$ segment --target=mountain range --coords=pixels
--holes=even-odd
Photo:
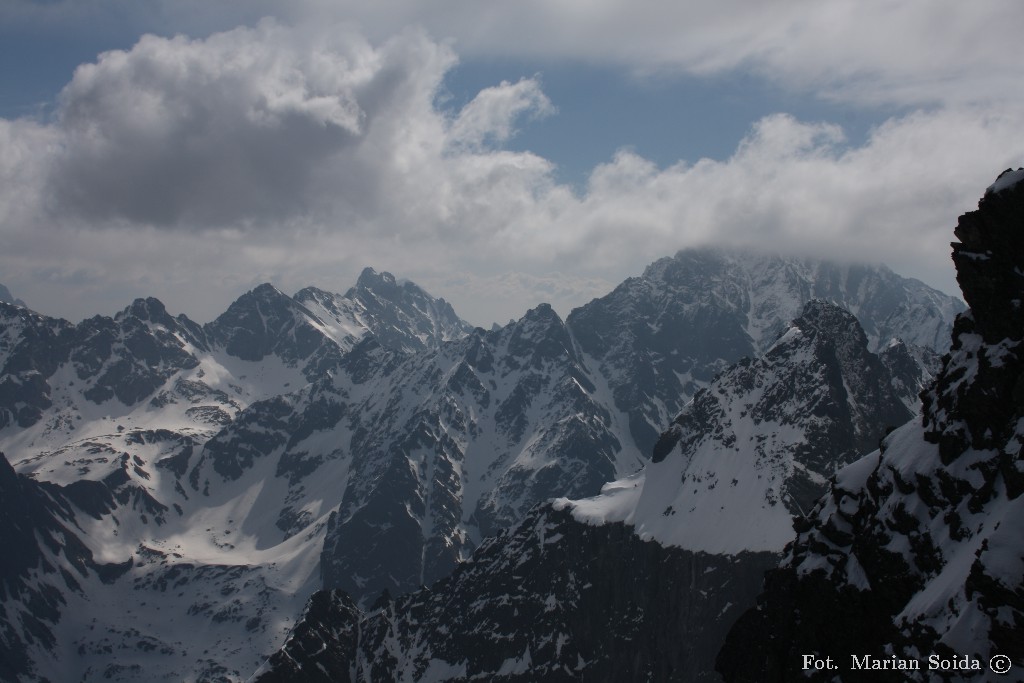
[[[775,566],[786,543],[794,539],[792,520],[825,490],[828,477],[884,435],[885,429],[913,416],[898,398],[884,363],[868,350],[867,337],[853,315],[829,301],[814,300],[761,358],[741,360],[699,391],[657,443],[652,459],[640,472],[604,486],[600,495],[580,500],[561,498],[535,507],[522,523],[490,539],[449,578],[402,598],[380,600],[364,613],[341,590],[318,593],[284,649],[270,661],[258,681],[341,680],[510,680],[714,680],[714,657],[732,620],[754,603],[764,572]]]
[[[900,427],[885,424],[902,408],[881,360],[868,351],[866,334],[849,313],[829,302],[813,301],[761,358],[740,361],[697,393],[655,445],[652,459],[640,473],[605,486],[600,496],[582,500],[559,499],[536,507],[522,523],[485,542],[450,578],[399,599],[382,598],[365,611],[340,590],[315,593],[284,647],[261,668],[257,681],[268,683],[303,680],[710,681],[866,680],[937,681],[1010,680],[1024,663],[1020,501],[1024,492],[1021,362],[1024,280],[1024,171],[1007,172],[957,225],[953,259],[970,310],[959,315],[940,371],[924,393],[920,413]],[[876,450],[858,458],[881,433]]]
[[[0,469],[5,539],[17,552],[0,567],[4,616],[0,644],[0,676],[28,680],[245,680],[260,667],[264,676],[286,676],[275,650],[327,632],[350,650],[323,649],[337,664],[330,674],[451,681],[481,672],[528,678],[541,660],[554,672],[600,671],[710,674],[709,643],[721,642],[730,616],[753,604],[763,571],[775,565],[792,533],[791,521],[828,489],[829,477],[919,410],[915,397],[938,370],[960,302],[886,269],[711,249],[681,251],[562,319],[546,304],[490,332],[467,325],[448,305],[413,284],[367,269],[344,296],[308,287],[291,297],[265,284],[245,294],[208,325],[170,315],[156,299],[139,299],[113,318],[96,317],[74,324],[0,302],[0,446],[11,466]],[[680,584],[672,623],[695,644],[667,665],[657,640],[638,658],[609,643],[640,639],[662,618],[642,608],[665,600],[647,581],[683,566],[704,597],[698,601]],[[733,538],[707,524],[736,505],[763,523]],[[438,641],[466,613],[494,620],[486,625],[467,619],[454,646]],[[578,635],[609,619],[620,624],[600,644]],[[607,603],[611,579],[632,573],[633,586]],[[478,641],[488,633],[508,644],[500,657]],[[648,557],[650,570],[629,569],[636,557]]]

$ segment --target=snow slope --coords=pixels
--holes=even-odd
[[[812,300],[784,335],[758,359],[742,361],[723,373],[689,402],[655,447],[654,456],[641,474],[607,486],[600,496],[588,500],[556,502],[556,507],[571,507],[575,518],[593,523],[621,521],[631,525],[642,538],[695,551],[724,554],[752,551],[780,552],[794,536],[791,520],[807,511],[835,470],[874,446],[887,428],[901,424],[912,416],[895,394],[888,369],[867,347],[867,339],[853,315],[833,304]]]

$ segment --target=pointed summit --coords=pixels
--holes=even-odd
[[[568,329],[560,317],[549,304],[543,303],[530,310],[516,323],[502,330],[509,335],[508,342],[509,362],[516,362],[512,359],[518,359],[535,368],[540,368],[544,362],[561,357],[578,361],[577,355]]]
[[[2,284],[0,284],[0,302],[9,303],[23,307],[28,307],[23,300],[15,298],[8,288]]]
[[[387,289],[397,289],[397,283],[396,278],[389,272],[385,271],[378,273],[373,267],[365,267],[357,280],[355,288],[360,289],[368,289],[378,291],[387,291]]]
[[[164,303],[153,297],[146,298],[136,298],[131,304],[118,314],[118,318],[131,315],[143,320],[154,320],[162,318],[168,315]]]
[[[223,314],[205,326],[208,336],[224,348],[228,354],[249,361],[258,361],[275,352],[287,359],[304,358],[313,350],[309,348],[286,349],[289,340],[294,338],[297,327],[310,328],[310,322],[316,320],[314,315],[303,306],[268,283],[264,283],[236,299]],[[300,334],[305,346],[320,346],[323,335],[309,329],[310,334]]]
[[[398,279],[391,273],[387,271],[378,272],[373,267],[365,267],[361,273],[355,285],[346,295],[352,298],[358,298],[359,293],[371,293],[378,298],[390,301],[397,304],[404,300],[419,298],[443,302],[443,299],[436,299],[415,283],[409,280]]]
[[[355,285],[344,296],[354,303],[362,322],[378,339],[382,345],[405,352],[421,350],[437,346],[444,341],[460,338],[472,331],[473,327],[458,317],[451,305],[442,298],[435,298],[413,282],[405,280],[398,280],[389,272],[378,272],[368,266],[362,272]]]

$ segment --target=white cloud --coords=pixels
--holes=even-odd
[[[536,116],[545,116],[554,113],[555,109],[542,90],[537,80],[524,78],[515,84],[504,81],[498,86],[486,88],[478,93],[460,112],[452,124],[449,134],[449,142],[452,146],[479,149],[487,142],[500,143],[508,141],[514,133],[514,125],[517,118],[526,113]]]
[[[318,208],[318,197],[309,192],[316,176],[338,155],[360,143],[383,110],[387,116],[411,66],[402,60],[417,59],[415,83],[440,77],[452,59],[446,51],[423,38],[408,40],[400,50],[374,50],[361,36],[343,26],[333,31],[313,34],[264,21],[255,29],[240,28],[201,40],[145,36],[129,51],[105,52],[95,64],[82,65],[61,94],[58,125],[62,135],[63,152],[54,159],[52,183],[57,213],[74,213],[92,221],[112,220],[203,228],[245,222],[269,222]]]
[[[683,246],[720,242],[887,262],[899,271],[953,289],[947,249],[956,216],[968,209],[1000,170],[1024,160],[1024,108],[1010,101],[993,108],[959,101],[902,115],[877,128],[863,145],[851,145],[837,125],[773,115],[757,122],[729,159],[661,167],[625,149],[595,169],[579,193],[556,182],[553,164],[542,156],[502,148],[521,122],[552,112],[551,104],[535,77],[487,88],[458,112],[438,105],[444,75],[457,62],[453,48],[412,29],[374,43],[349,25],[287,27],[270,21],[198,39],[145,37],[129,51],[109,53],[74,74],[52,123],[0,120],[0,270],[4,282],[39,310],[71,316],[111,311],[138,295],[155,295],[199,320],[211,318],[244,289],[267,279],[292,292],[308,283],[343,291],[366,264],[430,285],[479,325],[515,317],[542,300],[553,301],[562,313]],[[590,23],[601,24],[621,15],[611,2]],[[558,5],[569,20],[576,6]]]

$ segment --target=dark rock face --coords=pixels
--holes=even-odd
[[[1020,387],[1024,369],[1024,318],[1021,311],[1024,282],[1024,183],[986,193],[977,210],[960,218],[953,250],[960,283],[971,310],[957,318],[952,347],[932,387],[923,393],[922,420],[897,430],[882,443],[882,449],[838,473],[828,492],[798,528],[798,536],[781,567],[769,575],[757,608],[746,613],[732,630],[717,662],[726,681],[833,680],[834,672],[802,671],[802,653],[832,656],[840,665],[841,680],[867,680],[867,675],[851,671],[850,654],[920,659],[924,672],[872,673],[871,680],[989,680],[988,659],[995,654],[1007,655],[1015,667],[1009,678],[1024,665],[1024,572],[1019,531],[1024,520],[1021,496],[1024,491],[1024,403]],[[927,672],[927,657],[931,654],[966,656],[982,661],[983,672]]]
[[[66,361],[74,329],[69,323],[53,320],[16,306],[0,302],[0,319],[3,323],[3,333],[0,337],[0,358],[3,362],[0,377],[0,428],[14,424],[26,428],[38,421],[44,411],[52,405],[51,388],[47,380],[62,362]]]
[[[895,340],[879,352],[879,358],[889,371],[893,390],[907,408],[916,413],[920,408],[920,393],[929,387],[942,365],[942,356],[933,349],[906,344],[901,340]]]
[[[183,340],[192,340],[194,327],[190,329],[169,316],[160,302],[152,298],[145,300],[138,300],[114,319],[96,317],[79,325],[79,337],[72,343],[69,360],[75,365],[79,379],[86,380],[93,378],[91,385],[82,395],[98,404],[115,397],[126,405],[133,405],[151,394],[179,370],[197,367],[199,361],[184,346]]]
[[[306,683],[353,683],[359,679],[356,674],[359,643],[359,625],[363,615],[344,591],[318,591],[312,597],[283,649],[272,656],[255,679],[262,683],[284,683],[288,681],[302,681]]]
[[[42,486],[15,473],[4,456],[0,454],[0,545],[4,550],[0,555],[0,654],[0,679],[13,681],[33,676],[36,672],[36,659],[41,652],[56,645],[54,629],[60,618],[67,591],[81,591],[81,583],[96,567],[92,555],[73,531],[73,516],[67,503],[54,486]]]
[[[807,304],[801,316],[794,321],[794,326],[809,335],[817,337],[815,348],[816,359],[826,370],[827,394],[820,403],[809,407],[810,414],[827,418],[809,430],[804,456],[806,464],[815,471],[825,471],[873,449],[886,428],[892,429],[906,422],[912,415],[894,391],[892,374],[879,357],[868,351],[866,337],[854,316],[838,306],[814,299]],[[805,510],[814,499],[801,500]],[[814,395],[813,389],[806,386],[804,395]]]
[[[1024,284],[1024,271],[1022,265],[1024,250],[1024,215],[1019,197],[1024,189],[1018,184],[998,192],[988,192],[979,203],[979,210],[961,216],[954,232],[959,241],[953,243],[953,258],[957,271],[957,279],[980,332],[987,343],[994,344],[1006,338],[1019,339],[1024,328],[1024,308],[1020,302]]]
[[[315,315],[300,303],[268,284],[263,284],[242,296],[230,305],[228,310],[204,329],[211,341],[225,349],[228,354],[249,361],[260,361],[270,355],[275,355],[292,367],[301,366],[307,379],[311,381],[323,375],[340,361],[343,350],[317,326],[318,320]]]
[[[261,683],[316,680],[399,680],[459,681],[480,680],[525,681],[714,681],[710,670],[715,648],[742,604],[748,604],[759,589],[762,573],[777,560],[773,553],[752,553],[734,557],[694,553],[642,541],[623,524],[591,526],[573,520],[570,513],[540,505],[520,525],[485,542],[468,562],[431,588],[394,600],[384,598],[362,615],[343,593],[327,591],[316,594],[286,645],[256,680]]]

